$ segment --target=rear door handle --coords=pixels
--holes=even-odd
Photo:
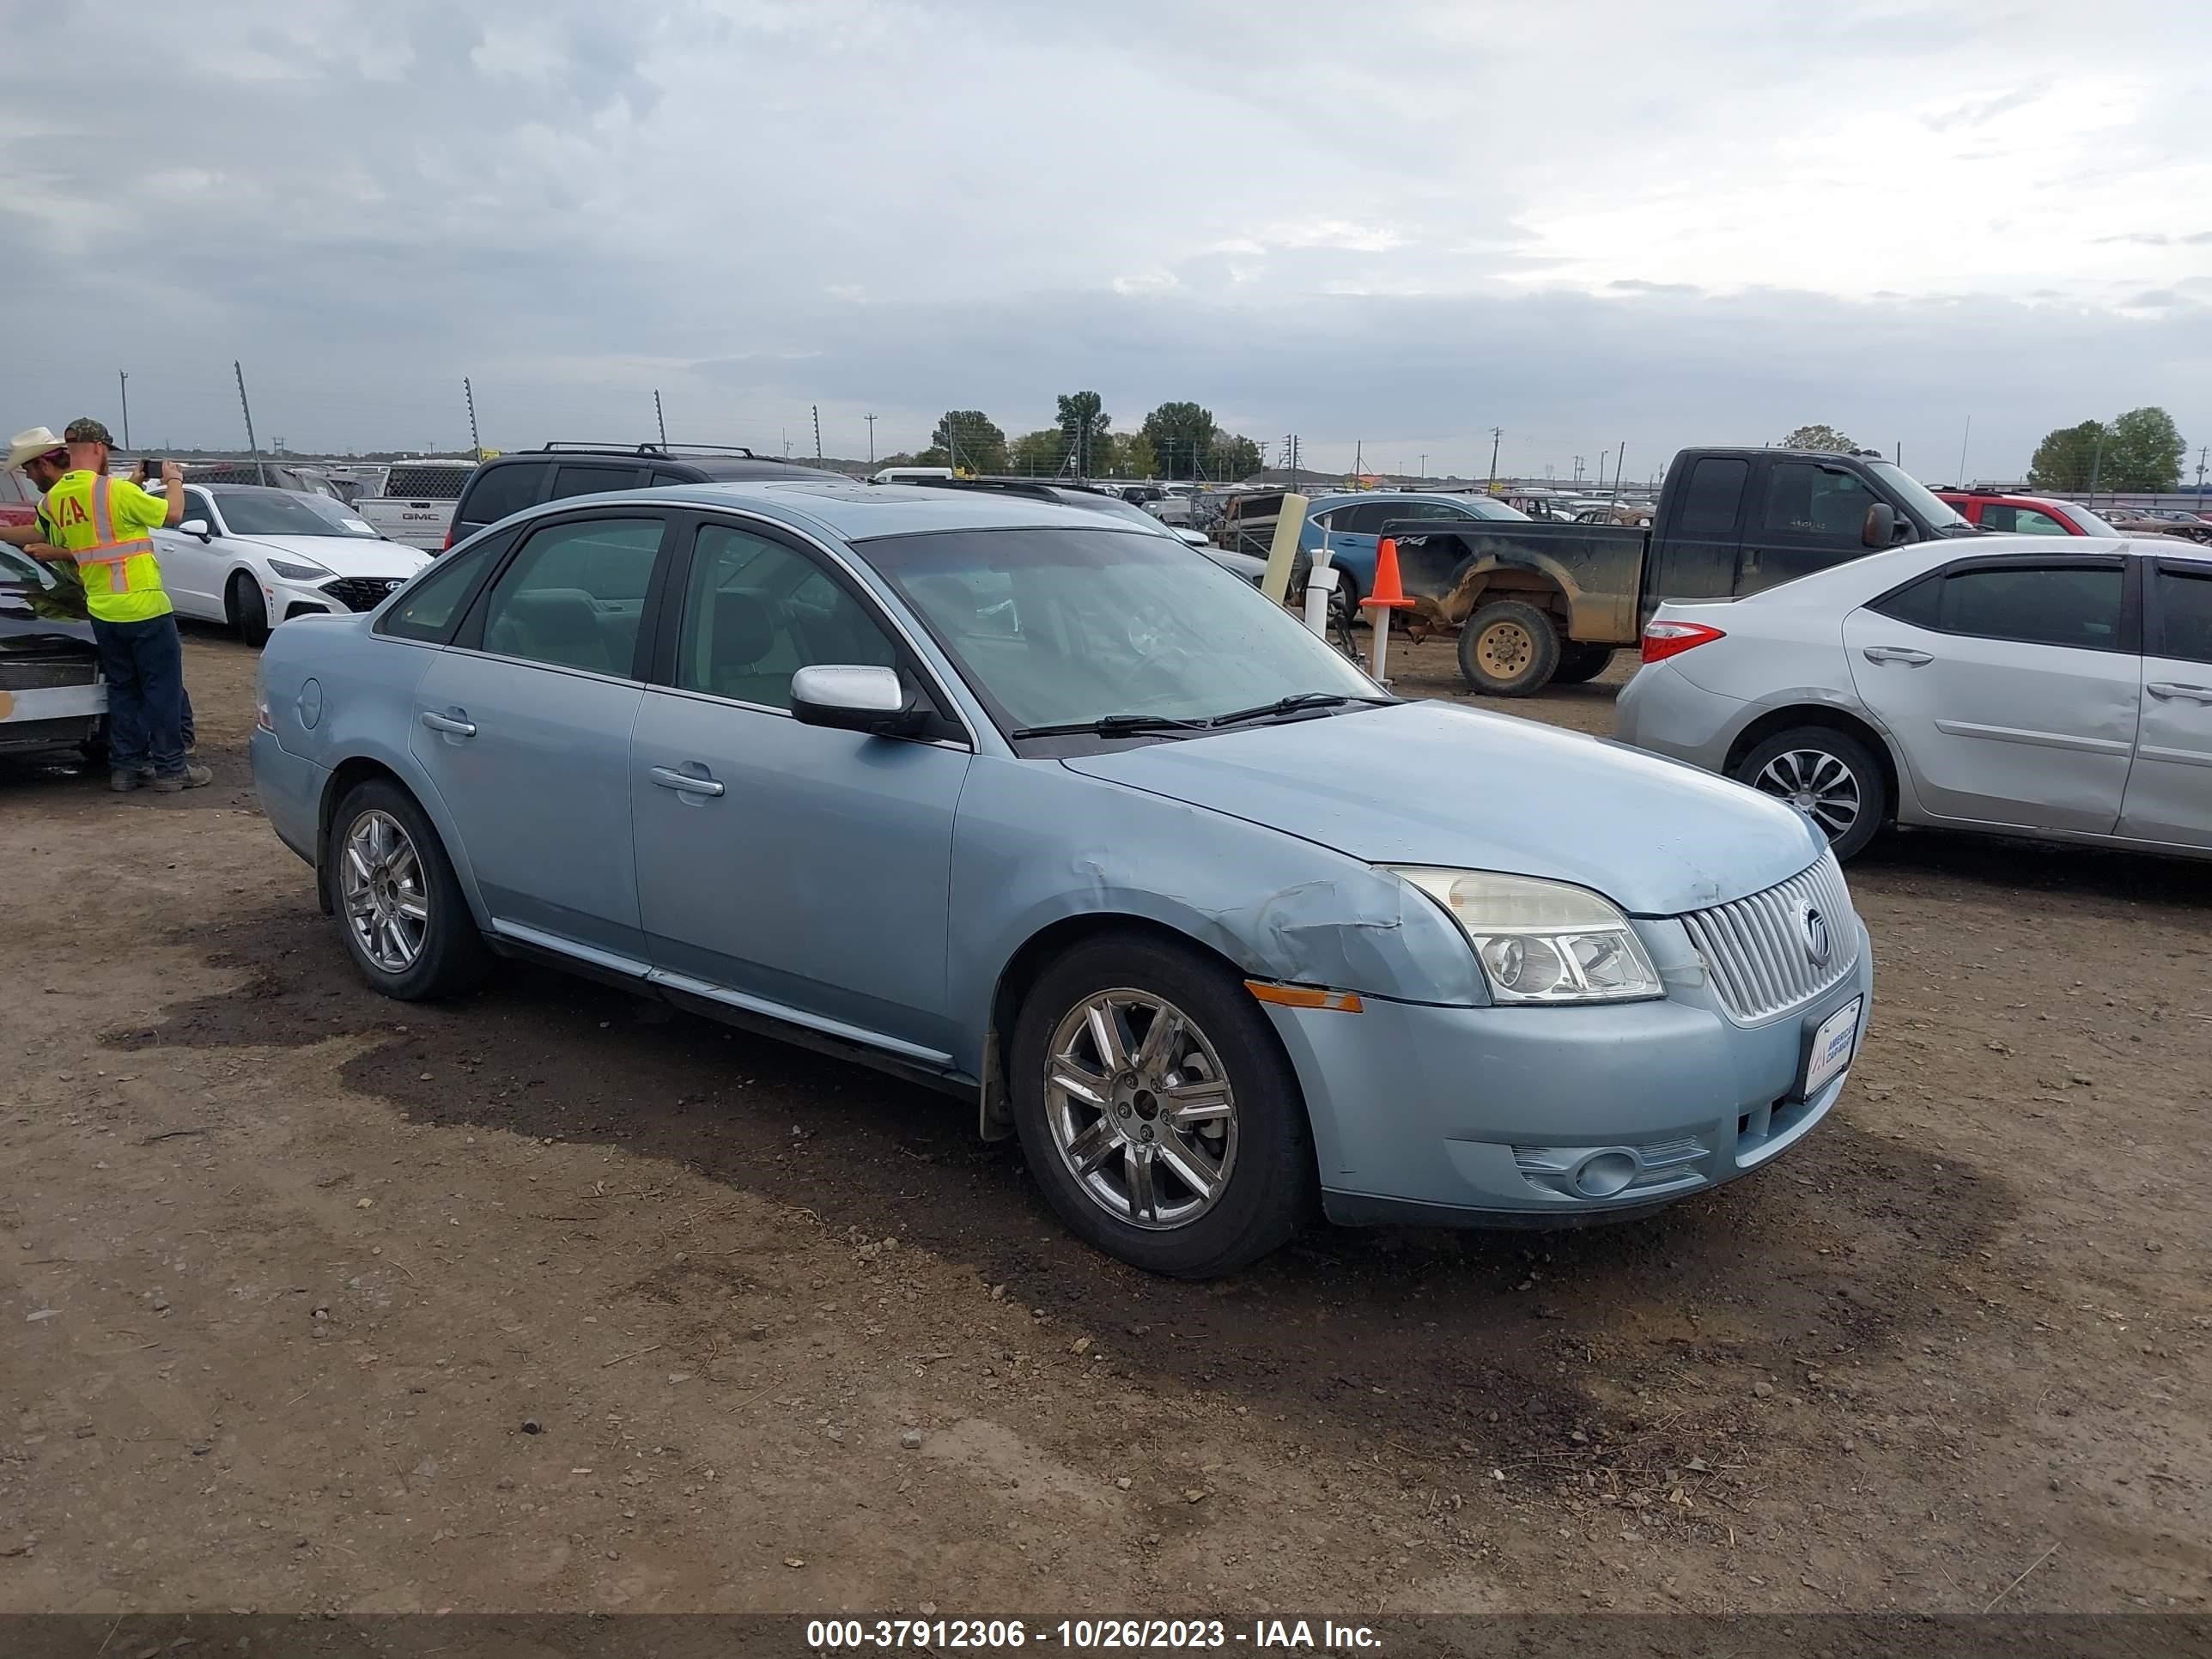
[[[1870,662],[1878,664],[1895,662],[1915,665],[1927,665],[1934,660],[1931,653],[1908,647],[1884,646],[1875,646],[1863,648],[1862,655]]]
[[[720,798],[725,793],[725,785],[709,776],[687,773],[672,768],[656,765],[649,769],[649,776],[656,785],[684,793],[712,798]]]
[[[2212,687],[2180,683],[2148,683],[2144,689],[2153,696],[2163,699],[2179,698],[2212,705]]]
[[[478,730],[475,724],[465,719],[426,709],[420,715],[421,723],[429,729],[464,738],[474,737]]]

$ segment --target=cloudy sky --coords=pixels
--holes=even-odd
[[[1314,464],[1482,471],[1497,425],[1507,471],[1565,476],[1625,441],[1632,479],[1686,443],[1760,441],[1822,420],[1948,483],[1971,418],[1970,474],[2014,477],[2045,428],[2157,402],[2197,447],[2212,434],[2212,8],[2137,0],[1792,4],[1152,0],[1076,7],[1017,0],[206,0],[188,8],[0,1],[0,237],[21,309],[0,364],[1,428],[116,411],[118,370],[129,370],[133,437],[184,444],[240,441],[231,362],[243,361],[259,433],[297,449],[465,444],[461,377],[472,378],[486,444],[649,436],[658,387],[672,436],[812,453],[811,405],[835,454],[905,447],[946,407],[982,407],[1011,433],[1050,423],[1054,392],[1094,386],[1122,427],[1170,398],[1202,401],[1225,427],[1272,441],[1296,430]],[[75,40],[127,70],[100,99],[60,73]]]

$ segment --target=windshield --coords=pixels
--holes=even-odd
[[[1377,686],[1255,589],[1170,536],[1086,528],[952,532],[860,542],[856,550],[891,583],[921,618],[1004,730],[1085,724],[1119,714],[1203,720],[1309,692],[1377,699]]]
[[[2123,533],[2100,515],[2077,503],[2068,502],[2064,504],[2067,514],[2079,525],[2081,533],[2087,535],[2118,537]]]
[[[217,507],[230,533],[243,536],[279,535],[376,539],[378,533],[343,503],[328,497],[287,492],[225,492],[217,498]]]
[[[1954,526],[1971,528],[1966,520],[1902,469],[1888,462],[1871,460],[1867,463],[1869,471],[1887,483],[1902,503],[1927,524],[1931,530],[1940,532]]]

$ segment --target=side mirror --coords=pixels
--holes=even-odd
[[[1183,528],[1176,530],[1176,536],[1187,544],[1200,547],[1209,545],[1209,539],[1205,533],[1193,529]]]
[[[927,710],[910,707],[898,674],[893,669],[868,665],[813,665],[798,669],[791,681],[792,713],[799,723],[888,737],[912,736],[927,723]]]
[[[1897,517],[1893,508],[1886,503],[1877,502],[1869,507],[1863,527],[1862,542],[1869,548],[1887,548],[1893,544],[1897,526]]]
[[[211,540],[211,532],[208,521],[203,519],[195,518],[184,520],[178,527],[180,533],[195,536],[204,543]]]

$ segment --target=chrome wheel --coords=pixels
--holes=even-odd
[[[1788,801],[1812,817],[1832,841],[1843,837],[1857,823],[1863,806],[1859,781],[1849,766],[1837,756],[1817,749],[1789,750],[1773,757],[1753,780],[1755,788]]]
[[[1047,1062],[1045,1116],[1058,1156],[1088,1197],[1110,1215],[1143,1229],[1165,1231],[1186,1225],[1212,1209],[1227,1188],[1238,1145],[1236,1101],[1225,1069],[1205,1034],[1180,1009],[1151,993],[1124,988],[1100,992],[1070,1009],[1054,1030]]]
[[[373,810],[356,817],[345,835],[339,869],[342,909],[353,937],[364,957],[383,973],[401,974],[410,969],[422,956],[430,913],[423,870],[417,850],[403,826],[386,811]]]

